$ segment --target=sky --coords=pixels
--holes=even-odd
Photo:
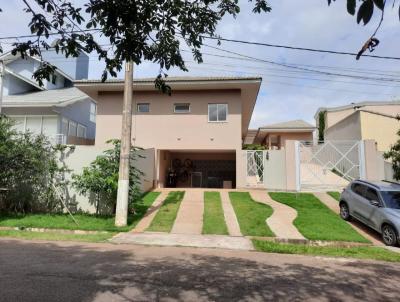
[[[183,54],[190,72],[173,69],[167,72],[169,76],[262,76],[262,84],[250,125],[251,128],[289,120],[300,119],[315,124],[314,115],[319,107],[331,107],[364,101],[384,101],[400,99],[400,85],[396,83],[400,75],[400,61],[375,59],[363,57],[358,62],[354,57],[240,44],[229,42],[221,42],[220,48],[256,58],[303,68],[338,74],[347,74],[375,78],[390,77],[391,81],[363,80],[335,75],[321,75],[298,69],[287,68],[263,62],[216,57],[211,55],[236,56],[204,45],[204,64],[197,65],[186,51]],[[251,12],[252,4],[244,0],[239,0],[241,12],[236,19],[229,16],[225,17],[217,27],[217,34],[224,38],[266,43],[349,52],[357,52],[374,31],[380,17],[377,13],[367,26],[357,24],[356,18],[346,13],[346,0],[338,0],[328,7],[326,0],[270,0],[271,12],[258,15]],[[28,26],[29,15],[22,11],[22,0],[9,0],[0,4],[3,11],[0,16],[0,37],[30,34]],[[372,54],[381,56],[400,56],[398,34],[400,26],[397,8],[393,9],[389,6],[385,13],[385,19],[377,35],[381,43]],[[160,69],[157,65],[147,62],[135,67],[135,77],[155,77]],[[104,66],[94,57],[90,57],[89,78],[99,79]],[[6,40],[2,45],[5,50],[9,49],[12,40]],[[207,45],[216,46],[215,41],[207,40]],[[75,0],[78,5],[84,0]]]

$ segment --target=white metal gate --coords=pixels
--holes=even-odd
[[[252,187],[264,187],[264,169],[265,165],[266,151],[262,150],[246,150],[247,164],[247,171],[246,178],[247,186]]]
[[[311,142],[299,142],[299,167],[300,189],[303,191],[318,191],[337,190],[346,186],[351,180],[359,178],[364,178],[364,151],[362,141],[326,141],[324,142],[315,144]]]

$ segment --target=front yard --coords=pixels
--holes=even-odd
[[[275,236],[267,224],[266,219],[272,215],[273,211],[271,207],[265,204],[258,203],[252,199],[249,193],[245,192],[230,192],[229,196],[237,218],[242,234],[246,236],[260,236],[271,237]]]
[[[298,215],[294,222],[294,224],[303,236],[311,240],[344,241],[354,242],[369,243],[369,241],[363,237],[337,215],[317,199],[313,194],[307,193],[275,193],[271,192],[270,195],[272,199],[285,204],[295,209],[296,209]]]
[[[158,192],[148,192],[137,202],[135,207],[136,213],[128,216],[128,225],[125,227],[117,227],[114,225],[115,217],[111,215],[74,214],[73,216],[78,223],[77,225],[68,214],[37,214],[15,215],[4,215],[0,216],[0,227],[38,228],[59,229],[74,230],[97,231],[118,232],[131,230],[141,219],[160,193]]]

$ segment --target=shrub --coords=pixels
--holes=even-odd
[[[23,133],[17,131],[13,129],[14,122],[4,115],[0,115],[0,210],[4,212],[26,213],[29,212],[55,212],[62,211],[63,207],[61,200],[66,184],[63,177],[66,167],[59,167],[57,157],[60,151],[64,150],[65,146],[53,146],[45,135],[35,135],[29,132]]]
[[[73,187],[81,194],[88,196],[93,193],[96,198],[96,213],[115,212],[115,210],[118,186],[119,170],[120,148],[120,140],[114,139],[106,142],[112,144],[113,148],[105,151],[94,160],[89,166],[84,168],[82,173],[72,175],[73,182],[72,183]],[[137,151],[141,149],[136,147],[131,147],[130,158],[131,163],[129,185],[129,203],[130,211],[133,211],[135,201],[137,201],[141,196],[140,183],[140,179],[143,174],[140,170],[135,167],[134,163],[140,156]]]

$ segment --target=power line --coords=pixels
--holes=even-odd
[[[12,40],[10,39],[16,40],[20,39],[37,37],[39,36],[35,35],[31,34],[33,35],[24,35],[16,36],[0,37],[0,40]],[[75,30],[67,32],[67,34],[79,33],[86,32],[100,31],[100,29],[88,29],[84,30]],[[63,33],[58,32],[56,33],[50,33],[47,35],[52,36],[56,35],[60,35]]]
[[[344,55],[357,56],[357,53],[338,51],[318,49],[310,48],[298,47],[286,45],[273,44],[257,42],[253,42],[233,39],[230,39],[219,37],[200,36],[203,38],[207,39],[218,40],[237,43],[252,45],[262,46],[267,47],[281,48],[293,50],[296,50],[312,52],[324,53],[340,55]],[[400,60],[400,57],[382,56],[364,54],[363,57],[366,57],[382,59],[396,60]]]
[[[203,44],[204,46],[217,50],[228,53],[233,54],[250,59],[251,59],[255,61],[265,62],[273,65],[282,66],[288,68],[296,69],[306,71],[332,76],[338,76],[359,79],[370,80],[379,81],[396,82],[400,82],[400,80],[398,80],[390,78],[379,78],[360,76],[345,74],[335,73],[323,71],[312,69],[295,66],[290,65],[273,61],[257,58],[235,52],[220,48],[205,44]]]

